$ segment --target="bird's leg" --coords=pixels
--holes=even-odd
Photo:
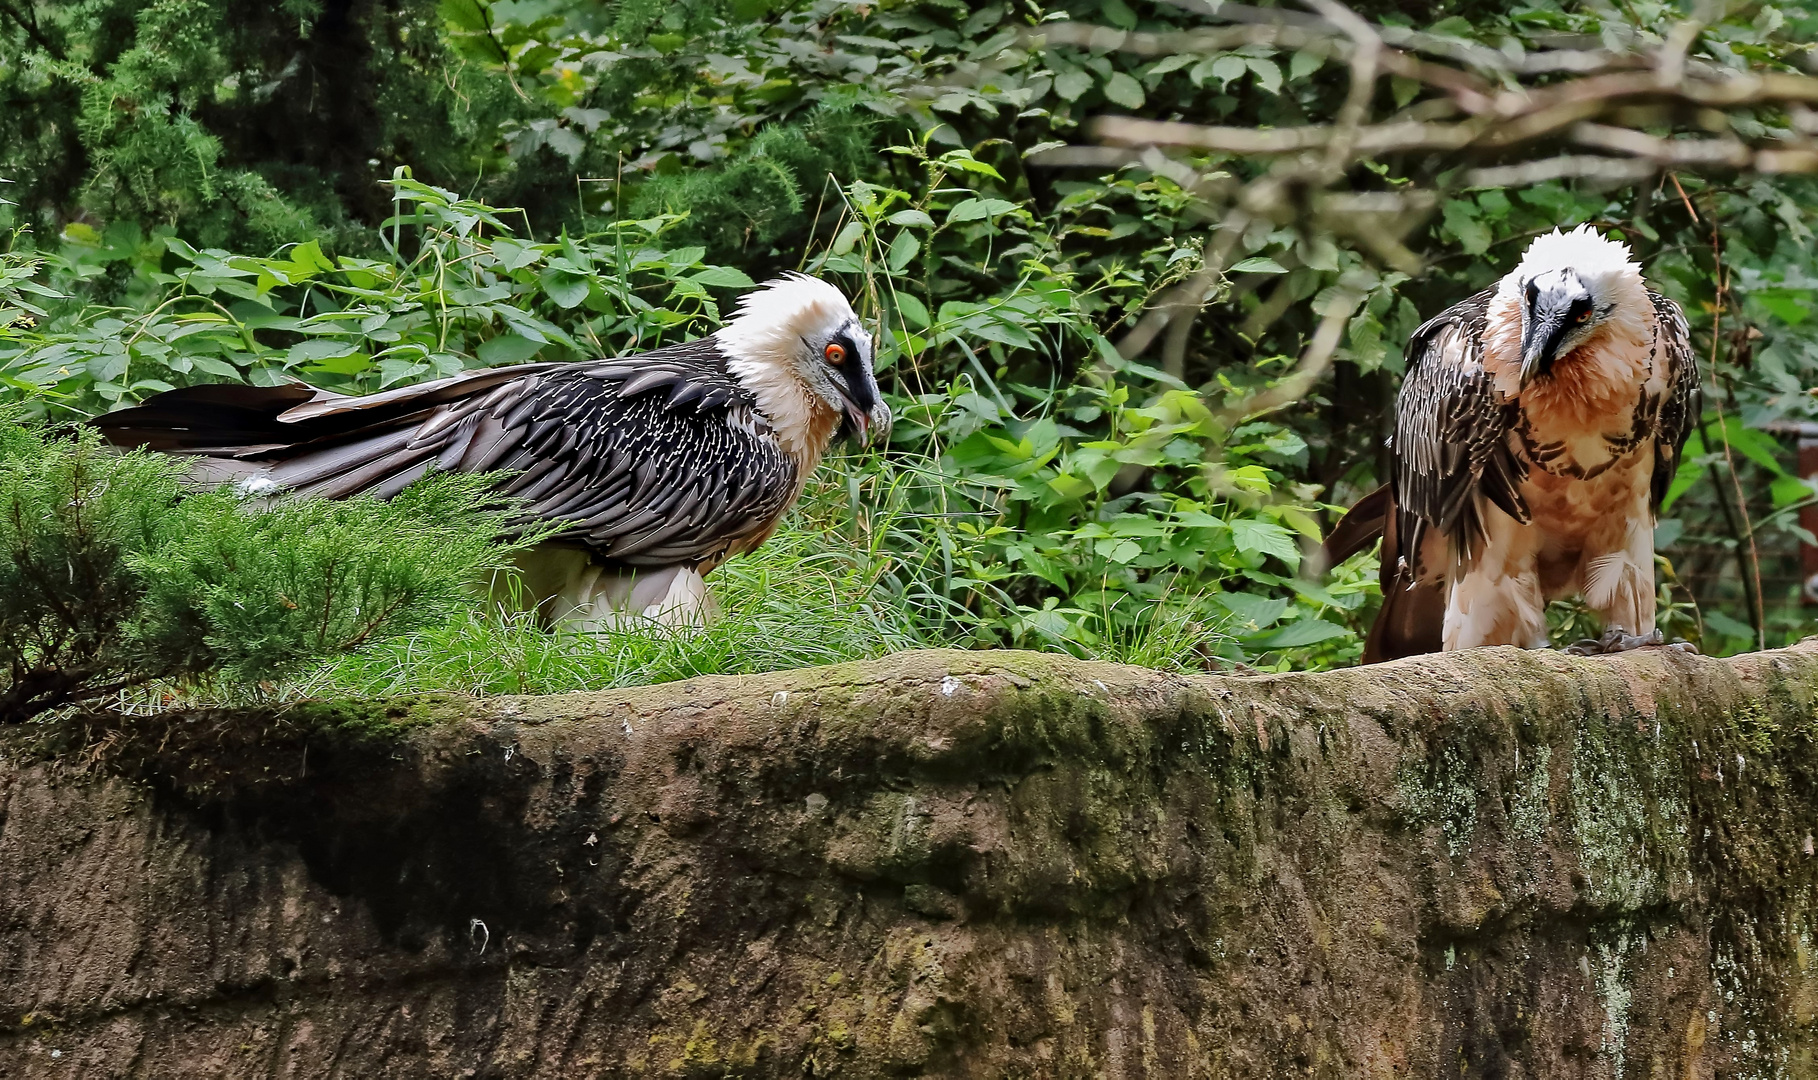
[[[1600,638],[1579,640],[1564,650],[1575,655],[1601,655],[1666,644],[1662,631],[1655,627],[1657,602],[1654,590],[1651,520],[1642,498],[1648,489],[1638,488],[1637,501],[1625,518],[1621,537],[1607,537],[1610,550],[1594,556],[1588,554],[1581,569],[1584,599],[1609,629]],[[1697,651],[1687,643],[1675,642],[1671,647],[1684,651]],[[1631,627],[1639,631],[1645,626],[1653,629],[1630,634]]]

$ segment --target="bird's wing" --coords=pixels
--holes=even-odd
[[[1486,497],[1521,523],[1530,517],[1518,488],[1527,471],[1510,450],[1508,436],[1517,419],[1517,405],[1502,399],[1483,363],[1483,339],[1493,288],[1466,299],[1419,327],[1409,341],[1408,370],[1399,393],[1393,449],[1395,459],[1394,498],[1398,516],[1399,556],[1407,558],[1417,581],[1439,570],[1424,553],[1429,536],[1444,539],[1451,559],[1467,558],[1485,536],[1479,500]]]
[[[526,501],[525,520],[561,522],[558,538],[584,543],[608,559],[633,565],[711,564],[762,541],[798,493],[798,467],[750,406],[750,397],[729,378],[722,383],[642,363],[634,367],[599,365],[571,375],[546,376],[531,398],[496,403],[464,434],[442,441],[441,459],[468,469],[481,462],[513,472],[500,488]]]
[[[1679,304],[1657,293],[1650,293],[1656,318],[1659,347],[1665,350],[1667,365],[1667,393],[1660,406],[1651,494],[1651,507],[1657,514],[1680,464],[1682,450],[1691,430],[1700,421],[1702,392],[1696,357],[1691,345],[1687,323]]]
[[[102,430],[116,443],[264,463],[259,472],[277,486],[306,495],[336,499],[364,492],[388,498],[433,469],[467,472],[507,471],[498,489],[525,502],[522,523],[555,522],[560,530],[549,539],[584,544],[609,560],[635,566],[710,563],[762,540],[797,493],[797,467],[753,408],[753,399],[729,373],[711,338],[633,356],[580,364],[542,364],[474,373],[368,398],[333,398],[298,388],[202,387],[159,395],[140,406],[101,418]]]

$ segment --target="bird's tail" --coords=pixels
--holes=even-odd
[[[389,498],[433,468],[467,468],[466,460],[449,460],[442,444],[419,439],[420,427],[439,408],[483,401],[483,395],[514,379],[560,366],[549,363],[472,371],[435,381],[353,398],[297,383],[268,386],[207,384],[163,392],[138,405],[96,417],[91,423],[113,444],[188,456],[197,461],[192,475],[203,482],[234,480],[325,498],[339,498],[363,492]]]
[[[1392,490],[1385,483],[1357,502],[1333,529],[1321,547],[1326,567],[1335,566],[1382,538],[1379,578],[1383,604],[1368,634],[1362,661],[1367,664],[1403,657],[1441,651],[1446,604],[1443,584],[1415,582],[1402,554],[1397,518],[1398,510]]]
[[[1386,517],[1394,504],[1389,485],[1383,484],[1366,495],[1348,510],[1322,544],[1322,556],[1326,569],[1335,566],[1366,548],[1384,533]]]
[[[613,568],[596,563],[585,549],[559,544],[541,544],[514,556],[519,573],[513,582],[497,582],[494,589],[495,602],[514,610],[531,610],[544,627],[585,634],[619,630],[650,622],[669,627],[703,626],[717,614],[717,606],[702,575],[692,567]]]
[[[1409,559],[1403,558],[1398,508],[1386,485],[1370,496],[1382,495],[1381,551],[1379,577],[1382,605],[1367,637],[1363,660],[1365,664],[1442,651],[1446,598],[1443,582],[1420,582],[1413,577]]]

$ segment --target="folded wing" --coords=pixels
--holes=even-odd
[[[339,396],[298,384],[275,387],[212,385],[169,392],[95,421],[111,442],[206,458],[203,476],[263,481],[302,495],[337,498],[363,493],[388,498],[431,471],[503,472],[497,488],[526,504],[521,522],[555,522],[555,540],[589,547],[601,561],[628,566],[713,565],[762,542],[797,493],[797,467],[753,409],[751,396],[729,375],[711,338],[636,356],[585,364],[539,364],[471,372],[440,381],[364,397]]]

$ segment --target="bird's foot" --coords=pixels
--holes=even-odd
[[[1664,635],[1657,629],[1646,635],[1628,635],[1618,627],[1608,631],[1600,638],[1585,638],[1567,647],[1564,651],[1573,655],[1586,656],[1617,653],[1643,647],[1664,644]]]
[[[1663,646],[1683,652],[1697,653],[1697,648],[1689,642],[1680,641],[1667,644],[1663,632],[1657,628],[1649,633],[1640,635],[1628,635],[1618,627],[1607,632],[1600,638],[1585,638],[1563,649],[1567,654],[1583,656],[1614,654],[1644,647]]]

